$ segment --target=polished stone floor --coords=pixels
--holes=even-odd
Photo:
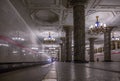
[[[54,62],[54,63],[47,65],[42,66],[38,66],[30,68],[23,69],[16,71],[6,73],[2,74],[0,74],[0,81],[120,81],[120,62],[105,62],[107,63],[103,62],[88,63],[82,64],[77,63],[73,64],[75,63],[58,62]]]
[[[94,63],[82,64],[66,63],[56,63],[57,72],[58,80],[59,81],[120,81],[120,63],[118,62],[119,63],[113,62],[109,63],[97,62],[99,63]]]
[[[51,69],[47,74],[42,81],[57,81],[57,76],[56,71],[55,62],[52,64],[52,68]]]

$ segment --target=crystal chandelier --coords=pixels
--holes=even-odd
[[[13,40],[24,41],[24,38],[18,37],[12,37]]]
[[[20,38],[20,33],[18,32],[14,33],[17,35],[13,37],[12,36],[12,40],[19,41],[25,41],[25,39],[21,37]]]
[[[44,43],[48,43],[47,44],[51,43],[55,43],[55,38],[52,37],[49,31],[49,36],[45,38],[44,39]]]
[[[96,21],[95,25],[91,25],[89,28],[88,33],[92,34],[96,34],[105,32],[109,27],[105,26],[107,25],[103,23],[100,23],[98,19],[99,17],[100,16],[96,16]]]

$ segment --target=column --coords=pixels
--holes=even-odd
[[[89,51],[90,55],[90,62],[94,62],[94,40],[97,38],[89,38],[90,46],[90,53]]]
[[[69,26],[64,26],[64,29],[66,33],[66,62],[71,62],[72,60],[72,28]]]
[[[106,29],[106,31],[104,33],[104,61],[107,62],[111,62],[111,34],[112,28],[110,28]]]
[[[60,52],[58,50],[57,55],[57,61],[60,61]]]
[[[87,0],[72,0],[71,3],[73,6],[73,14],[74,28],[74,62],[85,63],[86,62],[85,57],[85,9],[84,4],[85,4]]]
[[[118,48],[118,41],[115,41],[115,50],[119,49]]]
[[[59,45],[58,54],[58,61],[61,62],[61,44]]]
[[[60,44],[61,48],[61,62],[65,62],[66,60],[66,49],[65,51],[66,47],[65,42],[65,37],[62,37],[61,39],[62,43]]]

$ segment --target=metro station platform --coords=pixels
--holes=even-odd
[[[52,62],[54,63],[44,65],[42,66],[38,66],[27,68],[21,69],[14,71],[9,72],[0,74],[0,81],[120,81],[120,62],[98,62],[82,64],[76,63],[57,62]]]

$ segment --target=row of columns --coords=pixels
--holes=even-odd
[[[104,31],[104,61],[107,62],[111,62],[111,35],[112,27],[110,27]],[[90,46],[90,62],[94,62],[94,40],[97,38],[92,37],[94,38],[89,38]]]
[[[65,27],[66,33],[66,39],[65,37],[60,39],[64,42],[61,44],[61,46],[62,54],[61,52],[62,56],[62,61],[64,62],[68,62],[72,61],[72,38],[71,40],[72,36],[71,38],[72,34],[71,36],[72,32],[71,30],[67,28],[67,30]],[[106,62],[110,62],[111,60],[111,31],[107,32],[105,32],[104,35],[104,61]],[[90,46],[89,44],[90,48],[90,53],[89,51],[90,55],[90,62],[94,62],[94,42],[96,38],[92,37],[93,38],[89,38]],[[80,57],[79,55],[78,57]],[[75,60],[74,62],[76,62]]]
[[[61,57],[62,55],[61,61],[64,62],[71,62],[72,60],[72,28],[68,26],[64,26],[63,28],[66,33],[64,38],[63,36],[61,39],[62,40],[61,47]]]
[[[86,62],[85,57],[85,6],[84,8],[85,3],[89,0],[71,0],[71,3],[73,7],[73,15],[74,19],[73,17],[74,21],[73,19],[74,25],[74,30],[73,28],[74,32],[74,62],[86,63],[84,62]],[[61,57],[62,55],[61,59],[62,57],[61,61],[71,61],[72,59],[72,41],[71,43],[72,39],[72,32],[71,28],[64,27],[66,28],[64,28],[66,33],[66,38],[63,38],[61,39],[63,43],[61,45],[62,54]],[[106,31],[104,34],[104,58],[105,60],[103,61],[111,61],[111,43],[110,45],[111,41],[110,42],[111,38],[111,31]],[[89,39],[90,43],[90,61],[93,62],[94,60],[94,42],[95,38],[91,38]]]
[[[72,28],[68,26],[66,26],[65,28],[64,26],[65,33],[66,31],[66,37],[65,35],[66,39],[66,60],[67,62],[71,62],[72,56]]]
[[[73,0],[71,1],[73,8],[73,15],[74,19],[73,17],[74,21],[73,19],[74,23],[74,30],[73,28],[74,32],[74,62],[86,62],[85,59],[85,11],[84,4],[85,4],[87,0]],[[64,55],[66,59],[66,61],[71,61],[72,57],[72,53],[71,55],[72,51],[71,52],[72,48],[72,39],[71,35],[72,37],[71,29],[70,29],[66,27],[65,29],[66,35],[66,55]]]
[[[113,42],[112,40],[111,48],[113,51],[113,47],[114,45],[114,50],[120,49],[120,41],[118,40],[114,40]]]

